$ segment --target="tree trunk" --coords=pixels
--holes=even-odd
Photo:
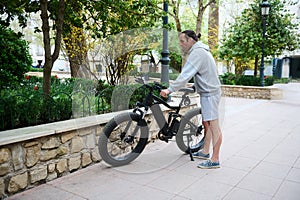
[[[59,56],[61,40],[62,33],[62,29],[64,18],[65,6],[65,2],[66,1],[62,0],[59,1],[58,12],[57,20],[55,21],[56,27],[55,48],[52,56],[51,54],[50,33],[49,19],[48,12],[48,4],[47,0],[40,0],[41,17],[42,21],[42,27],[43,37],[45,56],[45,61],[43,75],[43,91],[46,96],[50,94],[51,88],[51,72],[53,65],[53,64],[58,57]]]
[[[179,6],[181,1],[180,0],[176,2],[177,1],[172,0],[173,11],[172,15],[175,21],[176,27],[176,31],[177,29],[178,33],[182,32],[180,19],[179,18]]]
[[[214,2],[210,4],[209,11],[208,31],[208,44],[211,50],[213,51],[217,48],[218,44],[219,28],[219,7],[217,2]]]
[[[69,58],[71,73],[71,77],[85,78],[89,78],[87,77],[89,73],[87,62],[87,56],[88,58],[87,52],[88,48],[87,47],[84,33],[82,28],[74,27],[72,27],[71,31],[65,38],[64,36],[65,47],[66,45],[67,54]]]
[[[197,19],[196,30],[196,34],[201,33],[202,27],[202,22],[204,13],[207,7],[211,5],[211,4],[216,2],[216,0],[212,0],[208,1],[204,6],[204,1],[202,0],[198,0],[198,12]]]
[[[198,11],[196,25],[196,34],[197,34],[201,33],[202,27],[202,25],[203,15],[206,7],[204,6],[203,5],[203,0],[198,0]]]
[[[48,5],[47,0],[41,0],[41,13],[42,25],[43,37],[45,56],[45,62],[43,72],[43,80],[44,78],[43,85],[43,91],[45,95],[46,95],[50,94],[51,82],[52,59],[51,53],[50,36],[50,31],[48,11]]]

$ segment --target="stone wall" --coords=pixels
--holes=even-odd
[[[222,85],[222,90],[223,96],[230,97],[236,97],[252,99],[265,99],[269,100],[278,99],[282,99],[282,90],[273,86],[263,87],[246,86],[226,85]]]
[[[99,135],[103,126],[99,125],[76,130],[69,131],[58,134],[51,135],[11,144],[5,145],[0,147],[0,195],[4,197],[45,182],[49,181],[67,174],[71,172],[87,166],[93,163],[99,162],[101,160],[97,148],[97,138]]]
[[[52,180],[101,161],[98,151],[98,139],[102,129],[111,118],[118,113],[110,113],[106,114],[76,119],[36,126],[0,132],[0,199],[10,196],[14,194],[31,188],[35,186]],[[183,113],[194,105],[182,109]],[[155,129],[157,134],[158,130],[156,125],[150,128]],[[167,115],[166,109],[165,114]]]

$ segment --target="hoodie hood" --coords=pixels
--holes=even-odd
[[[189,51],[189,53],[193,50],[198,48],[202,48],[206,50],[206,51],[210,51],[209,46],[199,41],[195,43]]]

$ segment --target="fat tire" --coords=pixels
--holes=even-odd
[[[190,149],[188,145],[184,142],[184,136],[185,138],[184,131],[184,130],[188,122],[194,117],[198,115],[202,120],[201,112],[201,108],[193,108],[193,109],[187,112],[182,118],[180,124],[180,126],[176,135],[176,143],[179,149],[184,152],[186,153],[190,153]],[[200,149],[194,149],[194,151],[198,151]],[[202,124],[202,121],[201,122]]]
[[[139,115],[135,113],[123,113],[121,114],[116,116],[107,123],[103,129],[99,137],[98,147],[101,158],[108,164],[114,167],[126,165],[128,164],[137,158],[144,149],[147,143],[148,139],[148,135],[149,131],[146,123],[145,120],[141,119],[140,115]],[[137,123],[140,127],[140,137],[138,141],[137,140],[137,145],[133,148],[129,154],[124,157],[124,159],[116,159],[112,156],[110,154],[108,150],[108,139],[116,127],[123,122],[129,121],[130,120],[137,122]]]

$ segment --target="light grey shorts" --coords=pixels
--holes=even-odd
[[[209,121],[214,120],[219,118],[219,104],[221,96],[221,94],[215,94],[217,95],[207,96],[200,96],[200,102],[202,114],[203,121]]]

